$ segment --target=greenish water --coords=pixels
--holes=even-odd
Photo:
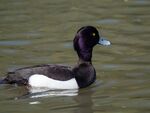
[[[30,95],[24,96],[20,99],[17,98],[27,93],[26,88],[7,85],[0,85],[0,113],[57,113],[133,113],[150,113],[150,35],[150,0],[94,0],[90,1],[84,0],[54,0],[56,1],[48,0],[1,0],[0,3],[0,75],[1,77],[8,71],[21,67],[45,63],[74,65],[77,60],[77,56],[72,47],[72,41],[76,32],[81,26],[88,25],[96,26],[100,32],[101,36],[106,37],[113,43],[108,47],[95,46],[93,54],[93,64],[97,72],[97,81],[92,86],[78,91],[76,96],[48,96],[40,98],[30,98]]]

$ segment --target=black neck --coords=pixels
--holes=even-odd
[[[92,59],[91,61],[92,57],[92,49],[88,49],[90,50],[81,50],[80,52],[76,52],[78,53],[79,60],[79,63],[85,63],[83,62],[92,63]]]

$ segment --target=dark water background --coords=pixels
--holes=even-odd
[[[113,43],[110,47],[105,47],[95,46],[93,54],[93,65],[95,66],[97,73],[97,81],[91,86],[87,88],[79,90],[78,95],[76,96],[48,96],[40,98],[31,98],[27,96],[22,99],[18,99],[16,98],[26,93],[25,87],[19,87],[7,85],[0,85],[0,113],[69,113],[150,113],[150,0],[69,0],[4,0],[0,0],[0,74],[1,78],[7,71],[10,71],[20,67],[28,66],[45,63],[74,65],[77,60],[77,56],[73,50],[72,43],[75,33],[81,26],[88,25],[96,26],[100,32],[101,36],[106,37]]]

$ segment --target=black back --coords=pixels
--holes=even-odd
[[[74,76],[74,75],[71,70],[71,67],[60,65],[55,65],[46,64],[42,65],[38,65],[30,67],[21,68],[14,71],[15,72],[10,72],[8,73],[6,79],[5,77],[5,81],[6,81],[11,84],[14,83],[26,85],[28,82],[28,80],[31,75],[38,74],[44,75],[48,77],[56,80],[60,80],[63,81],[68,80],[75,77]]]

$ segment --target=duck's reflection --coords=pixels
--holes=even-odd
[[[88,90],[86,89],[80,91],[78,95],[74,97],[76,102],[77,102],[78,106],[78,109],[75,110],[75,113],[93,113],[93,107],[92,96],[93,92],[92,89],[88,88]]]
[[[85,88],[87,89],[83,89],[77,90],[79,89],[69,90],[53,90],[43,91],[43,89],[34,89],[33,91],[33,89],[28,92],[29,93],[18,98],[15,99],[19,99],[28,98],[37,99],[33,101],[28,104],[39,104],[41,103],[38,98],[47,97],[57,97],[57,96],[61,97],[66,96],[66,97],[70,96],[70,98],[71,98],[75,101],[76,105],[75,106],[74,105],[75,109],[74,113],[93,113],[93,106],[92,97],[93,93],[92,88],[87,88],[89,89]]]
[[[19,99],[23,98],[21,99],[26,98],[34,98],[49,97],[54,97],[61,96],[59,97],[64,96],[77,96],[78,94],[78,89],[66,90],[48,90],[41,88],[36,89],[38,88],[34,89],[36,88],[32,89],[30,89],[27,94],[24,95],[18,98]]]
[[[63,96],[74,96],[78,95],[78,89],[73,89],[75,90],[51,90],[42,92],[38,92],[34,93],[36,92],[30,94],[30,98],[34,98],[45,97],[50,97]]]

